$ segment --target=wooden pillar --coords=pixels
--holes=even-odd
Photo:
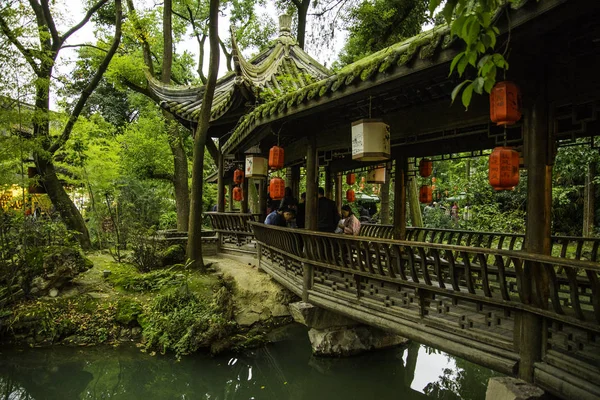
[[[547,255],[551,254],[551,225],[552,155],[550,149],[547,103],[541,96],[525,114],[525,159],[527,167],[528,185],[527,217],[524,247],[527,252]],[[519,315],[518,341],[520,358],[519,367],[519,378],[533,383],[534,373],[534,363],[541,360],[544,336],[543,331],[543,318],[535,314],[523,312]],[[540,263],[526,262],[523,266],[521,287],[523,302],[542,308],[546,308],[549,290],[548,277]]]
[[[305,227],[309,230],[317,230],[317,215],[318,177],[318,157],[315,136],[309,138],[309,142],[307,147],[306,166],[306,208]]]
[[[220,151],[218,157],[217,163],[218,162],[217,192],[217,212],[224,212],[225,208],[225,198],[224,167],[224,156]]]
[[[407,194],[412,226],[415,227],[423,227],[423,222],[419,197],[417,184],[417,180],[416,176],[411,176],[413,177],[408,178],[407,188],[408,196]]]
[[[381,185],[380,192],[381,199],[380,220],[381,224],[390,224],[390,189],[391,173],[391,169],[386,168],[385,179],[384,183]]]
[[[305,229],[316,231],[318,227],[317,222],[318,204],[317,200],[318,190],[318,157],[315,137],[311,136],[308,141],[306,161],[306,186]],[[308,292],[312,287],[312,280],[314,267],[311,264],[303,263],[303,290],[302,297],[303,301],[308,301]],[[307,242],[304,246],[308,246],[311,244]],[[305,247],[305,251],[309,250]]]
[[[338,172],[335,176],[335,196],[336,206],[339,214],[341,214],[341,209],[343,202],[343,174]]]
[[[266,217],[267,201],[267,196],[266,179],[264,178],[260,178],[259,181],[259,212],[261,216],[259,220],[263,222]]]
[[[333,187],[333,175],[329,166],[325,166],[325,195],[328,199],[332,199],[334,198]]]
[[[291,167],[291,187],[294,198],[295,198],[299,200],[300,198],[300,166],[296,165]]]
[[[407,160],[404,155],[400,155],[395,158],[395,174],[394,197],[394,230],[393,237],[397,240],[404,240],[406,236],[406,182]]]
[[[595,163],[591,162],[593,163],[588,164],[588,168],[585,180],[584,197],[584,206],[583,227],[583,231],[582,233],[584,237],[589,237],[593,236],[594,221],[595,207],[595,186],[593,182],[595,177]]]
[[[229,212],[233,211],[233,184],[231,181],[228,185],[228,195],[227,193],[228,198],[227,210]]]
[[[243,198],[241,202],[240,211],[242,213],[248,213],[249,191],[248,193],[249,187],[248,177],[243,179],[242,188]]]

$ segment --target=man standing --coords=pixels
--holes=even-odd
[[[325,197],[325,192],[323,188],[319,186],[318,191],[318,231],[324,232],[328,232],[333,233],[336,229],[341,218],[338,213],[336,203],[332,200]]]

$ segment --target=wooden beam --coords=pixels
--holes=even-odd
[[[524,250],[528,252],[549,255],[551,251],[552,157],[550,150],[550,135],[548,113],[548,104],[542,90],[538,90],[538,96],[530,109],[526,110],[525,115],[526,137],[525,148],[528,182],[527,218]],[[520,378],[529,382],[534,382],[534,363],[541,361],[544,342],[544,326],[542,317],[531,313],[522,312],[517,319],[519,322],[518,337],[520,360],[518,373]],[[523,301],[527,304],[532,304],[540,308],[548,308],[549,279],[542,265],[536,262],[526,261],[523,266],[522,281],[522,289]]]
[[[318,179],[318,162],[316,142],[315,137],[311,136],[308,141],[306,157],[306,210],[305,225],[306,229],[316,231],[318,227],[317,222],[318,221],[317,216],[318,211],[317,207]]]
[[[406,184],[407,158],[403,155],[398,155],[395,159],[395,170],[394,199],[394,232],[393,237],[397,240],[404,240],[406,237]]]

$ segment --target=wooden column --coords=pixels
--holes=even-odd
[[[334,198],[333,187],[333,175],[331,171],[329,166],[325,166],[325,195],[328,199],[332,199]]]
[[[407,160],[404,155],[400,155],[395,158],[395,174],[394,197],[394,230],[393,237],[397,240],[404,240],[406,236],[406,180]]]
[[[309,139],[309,142],[307,147],[306,166],[306,208],[305,227],[309,230],[317,230],[317,206],[318,184],[318,157],[315,138],[314,136]]]
[[[336,206],[338,211],[341,215],[341,209],[343,202],[343,174],[341,173],[337,173],[335,177],[335,196]]]
[[[229,212],[233,211],[233,184],[231,181],[228,185],[228,195],[227,193],[228,198],[227,210]]]
[[[218,185],[217,192],[217,212],[224,212],[225,208],[225,195],[224,190],[225,192],[224,173],[224,158],[223,154],[219,151],[218,160],[218,168],[217,187]]]
[[[386,168],[385,181],[381,186],[380,191],[381,200],[380,219],[381,224],[390,224],[390,189],[391,173],[391,169]]]
[[[266,179],[264,178],[260,178],[259,181],[259,212],[262,216],[258,219],[262,222],[266,218],[267,200],[267,196]]]
[[[240,212],[243,213],[248,213],[249,192],[249,185],[248,178],[244,178],[243,180],[242,187],[243,198],[241,202]]]
[[[525,114],[525,151],[528,181],[527,221],[524,247],[527,252],[549,255],[551,251],[551,225],[552,155],[550,149],[547,103],[541,96]],[[543,319],[534,313],[521,312],[519,320],[518,338],[520,359],[519,368],[519,378],[533,383],[534,373],[534,363],[541,360],[544,336],[543,331]],[[526,262],[523,267],[522,281],[520,290],[525,303],[546,309],[549,290],[548,278],[541,264],[533,262]]]
[[[306,161],[306,188],[305,225],[306,229],[316,231],[318,226],[317,223],[318,204],[317,200],[318,190],[318,157],[315,137],[311,136],[308,141]],[[314,267],[311,264],[303,263],[303,290],[302,297],[303,301],[308,301],[308,292],[312,287],[312,280]],[[311,244],[306,242],[305,247]]]
[[[300,197],[300,168],[299,164],[294,166],[290,167],[291,171],[291,187],[294,198],[298,199],[299,201]]]

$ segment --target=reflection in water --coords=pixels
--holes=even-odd
[[[413,399],[433,398],[442,399],[483,399],[487,379],[495,373],[489,370],[414,343],[405,348],[382,351],[345,359],[320,358],[312,357],[305,328],[297,325],[289,339],[243,354],[214,357],[198,355],[183,358],[180,362],[168,356],[152,357],[133,348],[61,348],[12,350],[0,352],[0,400],[52,399],[202,399],[221,400],[244,399],[344,399],[365,398],[388,399],[392,398]]]

